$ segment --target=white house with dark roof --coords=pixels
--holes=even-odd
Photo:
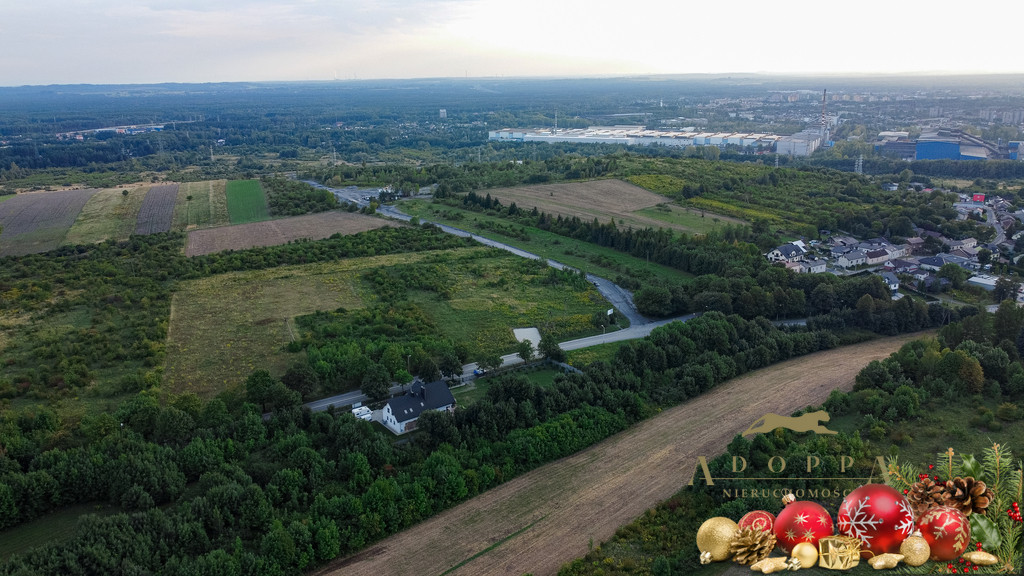
[[[774,249],[765,255],[768,260],[774,262],[794,262],[800,259],[807,252],[801,243],[788,243],[780,246]]]
[[[837,260],[838,265],[844,268],[848,268],[859,265],[864,264],[866,260],[865,253],[859,250],[855,250],[840,256]]]
[[[889,271],[885,271],[880,274],[883,280],[886,284],[891,292],[895,293],[899,288],[900,284],[899,280],[895,274]]]
[[[445,410],[450,411],[454,409],[456,402],[450,390],[444,381],[439,380],[425,384],[420,382],[415,382],[406,394],[392,399],[385,405],[382,411],[381,422],[396,435],[415,430],[417,420],[423,412],[431,410]]]
[[[820,260],[807,261],[801,262],[798,273],[822,273],[826,272],[826,261],[819,259]]]

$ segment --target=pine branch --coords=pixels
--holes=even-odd
[[[890,456],[887,460],[887,466],[889,477],[889,485],[900,492],[910,489],[917,480],[919,473],[918,469],[912,463],[902,464],[899,463],[898,457]]]
[[[947,451],[936,453],[936,458],[934,472],[940,475],[940,480],[943,482],[953,479],[953,461],[954,451],[951,447]]]

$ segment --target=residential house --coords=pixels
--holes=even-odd
[[[910,260],[894,259],[886,263],[886,269],[898,274],[912,274],[918,270],[918,264]]]
[[[794,262],[802,258],[806,250],[801,243],[788,243],[780,246],[774,249],[765,255],[768,260],[774,262]]]
[[[397,435],[414,430],[418,419],[423,412],[431,410],[453,410],[456,403],[453,395],[444,381],[439,380],[425,384],[419,381],[415,382],[406,394],[392,399],[385,405],[382,411],[382,423]]]
[[[930,256],[930,257],[919,258],[919,267],[924,270],[938,271],[946,262],[940,256]]]
[[[967,238],[962,240],[958,240],[944,239],[944,243],[951,249],[949,250],[955,250],[959,248],[973,248],[977,246],[977,240],[973,238]]]
[[[826,270],[826,264],[825,260],[819,259],[818,260],[801,262],[801,269],[797,272],[802,273],[824,273]]]
[[[848,268],[864,264],[866,261],[865,253],[859,250],[855,250],[840,256],[837,260],[838,265],[844,268]]]
[[[917,237],[909,238],[906,241],[910,254],[916,254],[920,253],[924,251],[925,242],[923,238]]]
[[[986,290],[991,291],[995,289],[995,286],[998,279],[996,276],[986,275],[977,275],[967,279],[967,284],[980,287]]]
[[[880,275],[885,282],[891,292],[895,293],[899,288],[900,284],[899,280],[896,275],[891,272],[886,271],[881,273]]]
[[[891,257],[888,251],[880,248],[881,249],[871,250],[865,253],[865,262],[870,265],[882,264]]]

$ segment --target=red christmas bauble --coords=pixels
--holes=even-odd
[[[922,536],[930,545],[931,561],[949,561],[957,558],[967,551],[967,546],[970,540],[970,526],[968,518],[958,510],[946,507],[931,508],[918,520],[917,524]]]
[[[767,532],[772,532],[775,521],[775,516],[769,512],[759,510],[749,512],[742,517],[738,523],[739,528],[751,528]]]
[[[868,484],[853,490],[844,500],[837,514],[839,532],[844,535],[858,538],[862,541],[861,553],[864,558],[887,553],[899,553],[900,544],[916,530],[913,511],[907,498],[897,490],[884,484]]]
[[[774,523],[773,530],[779,546],[789,555],[795,545],[801,542],[808,542],[816,546],[820,538],[833,535],[833,521],[826,509],[814,502],[802,501],[795,501],[786,505],[778,515]]]

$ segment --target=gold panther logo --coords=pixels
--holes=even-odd
[[[779,415],[772,413],[767,414],[756,421],[741,435],[744,436],[761,433],[768,433],[778,428],[785,428],[797,432],[807,432],[812,431],[819,434],[837,434],[837,432],[830,430],[819,422],[829,422],[830,416],[825,410],[815,411],[796,417]]]

